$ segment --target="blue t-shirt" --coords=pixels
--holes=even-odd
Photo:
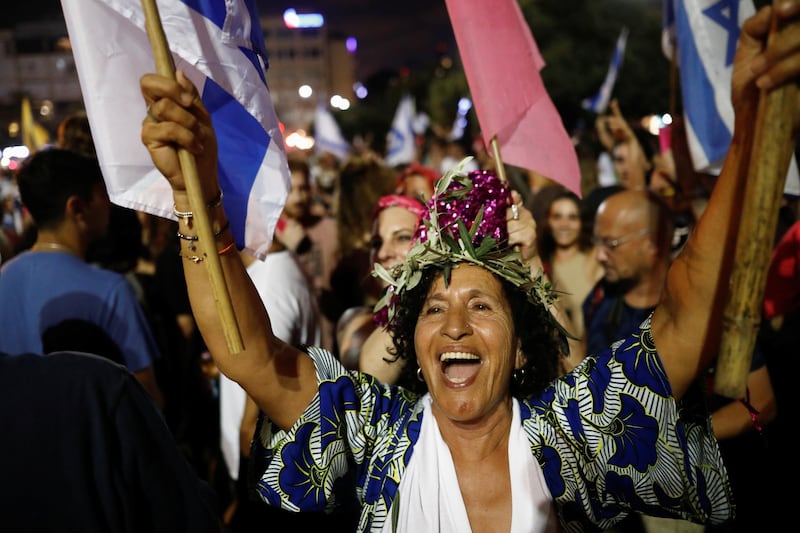
[[[42,335],[50,328],[70,319],[94,325],[107,334],[120,350],[125,364],[130,371],[135,372],[151,366],[158,355],[158,349],[143,310],[130,283],[121,274],[90,265],[71,254],[59,252],[25,252],[16,256],[0,269],[0,351],[13,355],[24,353],[43,353]]]

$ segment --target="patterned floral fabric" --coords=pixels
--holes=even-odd
[[[587,357],[581,365],[536,397],[520,401],[522,424],[532,452],[542,468],[566,532],[607,529],[632,510],[702,522],[718,523],[733,517],[732,492],[700,391],[689,391],[678,405],[675,401],[652,339],[649,318],[638,331],[596,356]],[[361,506],[358,532],[380,531],[390,511],[401,478],[412,455],[419,431],[423,407],[417,396],[401,388],[382,385],[368,375],[346,371],[331,353],[311,346],[307,352],[315,360],[320,391],[290,432],[281,431],[264,418],[259,422],[253,456],[257,462],[257,490],[266,502],[294,511],[331,511],[337,506]]]

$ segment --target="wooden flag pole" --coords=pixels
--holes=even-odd
[[[779,206],[789,165],[793,152],[792,122],[798,89],[796,84],[787,84],[775,90],[761,91],[755,125],[755,135],[752,147],[744,203],[730,283],[731,291],[723,316],[723,329],[715,376],[715,392],[729,398],[738,399],[745,397],[747,377],[749,373],[756,337],[761,321],[766,276],[773,248]],[[774,18],[768,42],[778,29]]]
[[[496,136],[493,136],[491,140],[491,147],[493,155],[497,169],[497,174],[499,179],[503,182],[507,182],[507,177],[505,171],[504,165],[501,158],[500,154],[499,143]]]
[[[214,235],[205,206],[206,201],[200,184],[194,155],[182,148],[178,148],[178,155],[194,222],[197,227],[200,247],[204,255],[213,295],[215,299],[229,351],[233,354],[243,351],[243,344],[222,269],[220,258],[216,250]],[[163,29],[155,0],[141,0],[144,13],[147,32],[154,54],[156,70],[161,75],[175,79],[175,67]]]

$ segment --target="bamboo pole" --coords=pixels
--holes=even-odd
[[[731,291],[723,316],[723,330],[715,377],[715,392],[729,398],[737,399],[745,397],[747,380],[758,330],[761,323],[763,299],[767,272],[773,248],[779,206],[793,149],[792,122],[798,89],[796,84],[788,84],[774,90],[761,91],[755,125],[755,135],[752,147],[744,203],[730,283]],[[767,45],[778,30],[774,18]]]
[[[199,180],[195,157],[185,149],[178,148],[178,155],[194,222],[196,224],[199,238],[198,243],[204,256],[207,270],[229,351],[233,354],[243,351],[243,344],[222,269],[220,258],[217,254],[214,235],[205,205],[206,201]],[[175,79],[175,67],[163,29],[155,0],[141,0],[144,13],[147,32],[154,54],[156,70],[161,75]]]
[[[496,135],[492,137],[490,144],[495,162],[498,178],[503,182],[507,182],[507,177],[505,171],[504,165],[501,158],[500,153],[499,143]]]

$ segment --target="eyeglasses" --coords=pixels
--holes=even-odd
[[[634,233],[633,233],[614,239],[605,239],[596,236],[592,237],[592,243],[597,247],[601,247],[609,251],[613,251],[621,245],[636,238],[646,235],[651,232],[651,228],[646,228]]]

